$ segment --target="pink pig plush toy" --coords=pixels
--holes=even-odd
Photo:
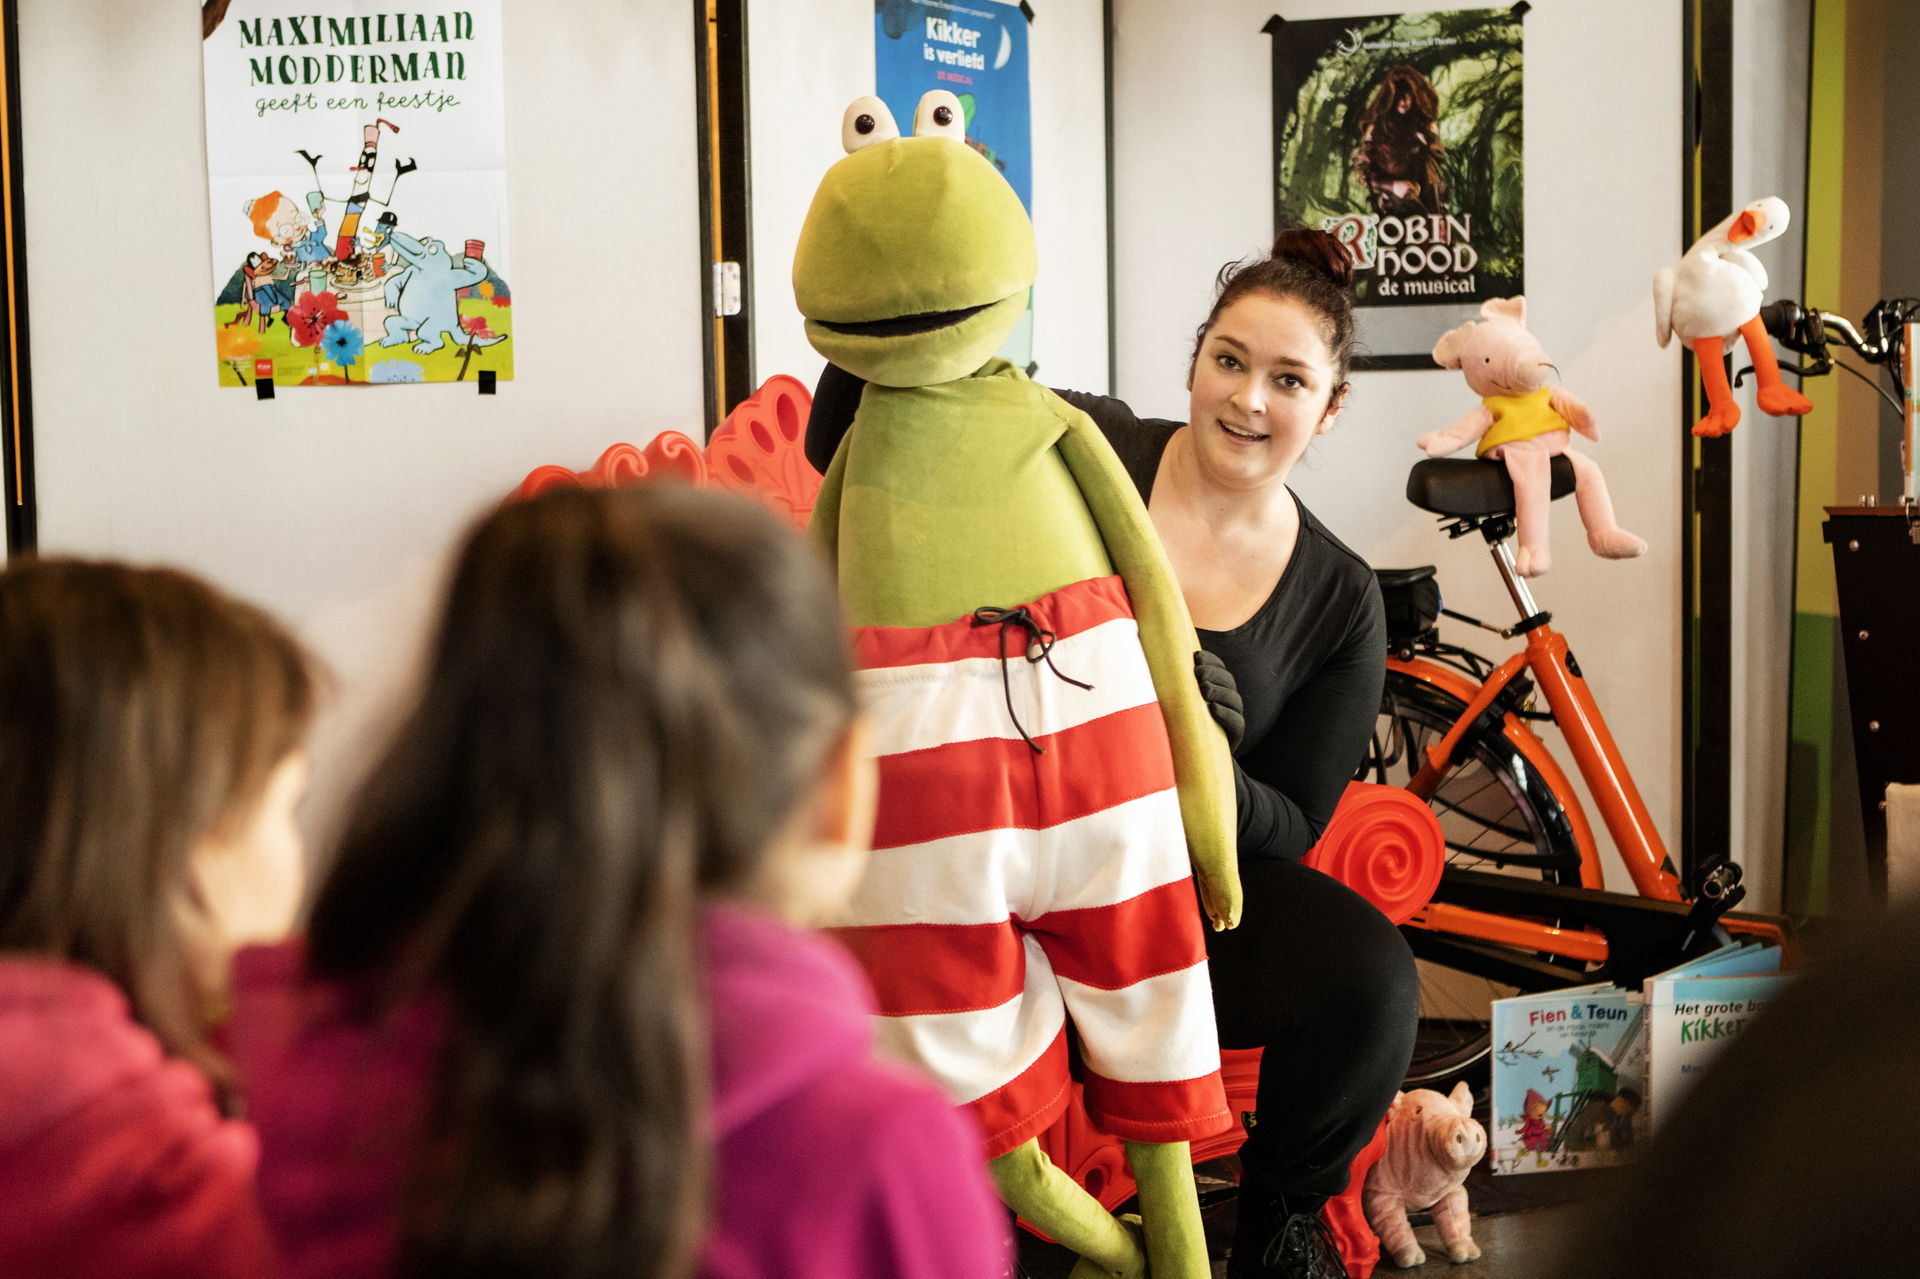
[[[1364,1211],[1388,1258],[1401,1269],[1423,1264],[1427,1257],[1416,1241],[1407,1211],[1429,1208],[1451,1261],[1461,1264],[1479,1258],[1482,1252],[1471,1240],[1464,1178],[1486,1150],[1486,1130],[1470,1116],[1471,1092],[1464,1080],[1448,1095],[1424,1089],[1398,1093],[1388,1114],[1385,1151],[1369,1172],[1363,1192]]]
[[[1618,526],[1599,464],[1568,449],[1571,429],[1597,441],[1599,435],[1587,406],[1561,387],[1546,385],[1551,362],[1527,327],[1524,297],[1488,300],[1481,307],[1482,320],[1457,327],[1441,337],[1432,354],[1441,367],[1462,370],[1470,388],[1482,397],[1482,404],[1449,427],[1419,437],[1416,445],[1431,457],[1444,456],[1478,439],[1476,456],[1505,462],[1514,488],[1518,543],[1514,569],[1524,578],[1540,575],[1550,568],[1548,533],[1552,457],[1566,453],[1575,473],[1575,499],[1593,552],[1605,558],[1634,558],[1646,552],[1646,542]]]

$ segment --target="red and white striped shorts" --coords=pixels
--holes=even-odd
[[[1060,673],[1093,686],[1082,690],[1027,656],[1028,632],[1003,628],[966,619],[932,628],[868,627],[855,630],[861,689],[876,730],[881,797],[873,858],[840,937],[861,960],[878,996],[881,1049],[922,1066],[983,1121],[990,1158],[1016,1148],[1051,1124],[1068,1102],[1067,1020],[1071,1018],[1081,1050],[1086,1109],[1099,1128],[1123,1139],[1167,1143],[1215,1134],[1228,1126],[1200,915],[1192,886],[1167,733],[1123,584],[1112,576],[1073,584],[1025,606],[1034,624],[1057,635],[1050,657]]]

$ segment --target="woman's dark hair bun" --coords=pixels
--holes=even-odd
[[[1341,288],[1350,288],[1353,280],[1353,263],[1344,246],[1330,232],[1304,227],[1292,227],[1280,231],[1275,238],[1270,255],[1276,259],[1290,260],[1319,271]]]

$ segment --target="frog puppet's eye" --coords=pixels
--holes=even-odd
[[[846,109],[843,119],[841,140],[845,151],[849,153],[877,143],[899,138],[899,130],[890,112],[882,100],[874,96],[866,96],[855,100]]]
[[[942,136],[961,142],[965,142],[965,116],[959,100],[951,91],[940,89],[930,91],[921,98],[915,113],[914,137]]]

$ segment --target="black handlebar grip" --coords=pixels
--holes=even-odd
[[[1773,338],[1791,349],[1804,352],[1806,348],[1801,344],[1800,335],[1805,314],[1797,302],[1790,299],[1780,299],[1765,305],[1760,312],[1760,318],[1765,329]]]

